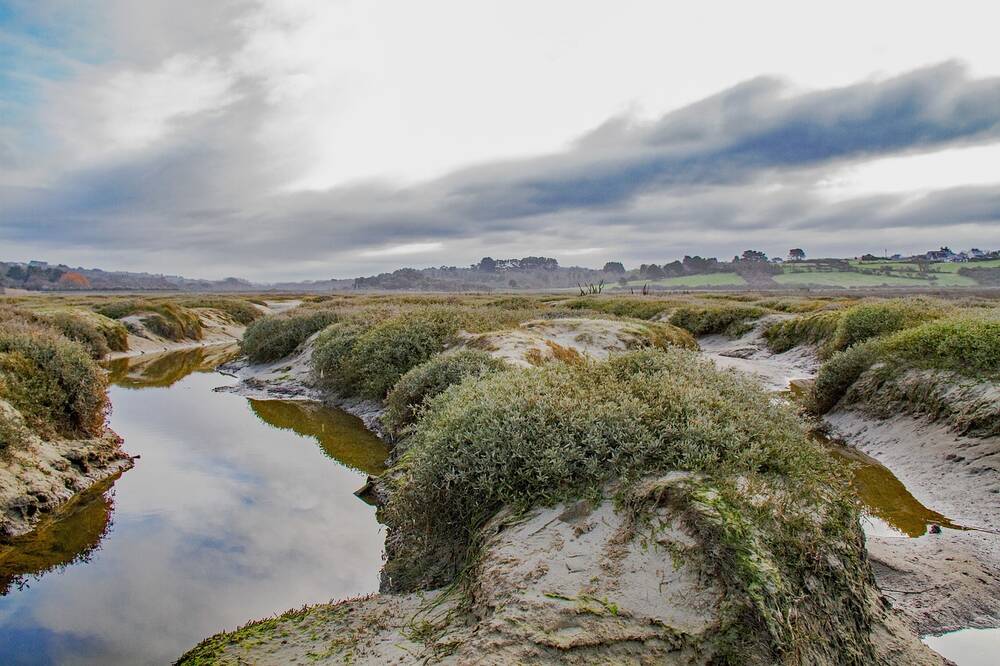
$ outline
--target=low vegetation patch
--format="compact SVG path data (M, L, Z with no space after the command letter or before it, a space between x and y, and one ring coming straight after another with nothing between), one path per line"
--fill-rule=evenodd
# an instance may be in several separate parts
M241 350L255 363L271 362L285 357L293 352L312 335L337 321L341 317L336 310L311 310L299 309L286 314L272 315L258 319L248 326L240 343Z
M753 306L711 306L707 307L689 306L682 306L673 311L669 319L670 323L686 330L696 336L715 334L721 334L731 337L737 337L746 333L752 328L751 322L763 316L766 312L761 308Z
M468 378L479 378L489 373L501 371L507 367L504 362L478 350L461 350L455 353L439 355L405 373L389 393L386 400L386 412L383 418L383 423L389 433L396 437L402 435L416 420L427 401L435 397L451 386L459 383Z
M218 310L225 313L235 321L246 326L263 317L263 313L250 302L246 300L234 298L191 298L180 300L179 305L188 308L206 308Z
M835 354L822 366L813 389L812 408L816 413L825 413L837 405L860 378L877 364L881 383L897 379L911 369L953 373L960 377L983 381L997 381L1000 377L1000 320L986 318L958 317L931 321L884 337L872 339ZM875 397L871 389L862 394Z
M610 298L585 297L571 300L563 304L566 308L573 310L587 310L609 314L621 317L648 320L652 319L671 309L677 303L669 301L622 297Z
M173 341L192 340L200 340L202 336L202 324L197 314L182 306L170 301L154 301L142 299L118 300L96 306L94 311L111 319L120 320L132 316L138 316L146 327L155 334Z
M0 323L0 397L16 409L30 428L44 438L64 437L71 438L99 436L103 431L108 405L105 376L84 346L68 339L50 327L16 320Z
M651 501L672 504L704 545L702 566L727 586L720 634L731 663L744 663L749 654L779 662L799 650L834 652L847 634L859 641L846 650L855 663L866 663L870 648L863 628L870 619L863 564L864 552L855 507L825 453L805 436L794 414L748 380L720 371L688 350L637 351L602 362L552 363L537 369L507 369L456 383L431 400L404 445L393 481L395 488L379 517L388 526L386 575L392 590L428 589L451 583L471 564L481 529L503 506L517 512L576 498L599 498L611 486L640 523ZM647 488L643 480L677 470L689 472L688 482Z
M943 316L945 310L941 306L928 301L916 299L900 299L880 302L858 304L844 309L816 313L773 324L766 329L764 334L771 350L777 353L805 344L818 345L820 356L826 358L834 353L871 339L890 334Z

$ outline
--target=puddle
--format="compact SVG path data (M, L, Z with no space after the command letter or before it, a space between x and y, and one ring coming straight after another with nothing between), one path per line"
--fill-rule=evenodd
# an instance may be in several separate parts
M867 534L874 536L904 536L915 538L926 534L930 526L935 524L944 528L964 529L950 521L947 517L924 506L909 492L901 481L887 468L874 459L850 447L834 443L819 435L813 435L823 443L834 458L852 467L852 485L862 504L862 524Z
M929 646L943 656L953 661L959 666L993 666L1000 661L1000 629L965 629L938 636L929 636L921 639Z

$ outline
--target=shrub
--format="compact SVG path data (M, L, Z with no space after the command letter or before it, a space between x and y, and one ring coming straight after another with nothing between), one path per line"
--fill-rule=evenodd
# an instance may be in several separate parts
M68 313L57 313L44 318L46 322L69 339L81 343L89 352L93 359L101 359L111 351L104 333L92 322L80 316Z
M911 327L940 316L940 312L932 308L926 302L902 300L880 303L862 304L846 309L839 320L837 329L830 342L830 351L842 350L861 342Z
M353 354L354 346L360 336L371 328L373 322L358 318L353 318L332 324L322 331L316 338L311 360L313 380L319 386L333 390L345 396L353 395L358 392L362 376L360 366Z
M233 298L194 298L181 301L180 305L189 308L207 308L219 310L226 313L235 321L244 325L248 325L262 317L263 313L246 300Z
M746 307L742 306L724 307L715 306L709 307L684 306L676 309L669 318L670 323L686 330L696 336L719 334L735 337L742 335L751 329L750 321L758 319L766 313L763 309L756 307Z
M795 347L807 344L814 345L822 345L829 342L834 336L843 314L841 311L828 311L776 322L768 326L764 332L764 337L770 350L776 353L782 353Z
M404 373L444 350L463 325L463 313L447 308L436 308L398 315L377 324L357 338L351 353L351 361L355 366L359 378L358 393L367 398L382 399Z
M41 436L48 438L59 436L70 438L84 436L99 436L103 431L108 405L105 376L82 345L68 340L50 328L24 322L8 321L0 325L0 396L20 412L27 424Z
M591 310L621 317L633 318L647 320L652 319L668 310L671 306L672 302L645 299L617 297L612 299L600 298L578 298L565 303L564 307L575 310Z
M879 345L877 339L835 353L820 369L808 400L808 407L813 413L823 414L831 410L841 399L849 389L876 360L879 354Z
M809 494L830 467L824 453L804 435L795 416L752 382L719 370L690 351L675 349L664 351L639 351L615 357L605 363L551 364L532 370L510 369L453 386L431 401L406 442L395 489L381 515L392 536L386 572L396 590L445 584L461 569L475 531L503 505L522 509L599 492L606 483L618 480L626 484L642 476L677 470L695 471L721 481L734 475L748 480L760 475L786 479L789 487Z
M202 336L202 327L200 318L196 314L181 306L170 302L157 302L140 299L115 301L95 307L96 312L111 319L119 320L132 315L139 315L146 326L156 334L174 341L189 340L200 340Z
M954 371L970 377L983 377L996 378L1000 373L1000 320L969 318L954 318L934 321L896 333L885 340L884 354L892 356L909 365L931 369Z
M480 377L488 373L502 370L507 367L504 362L478 350L462 350L455 353L440 355L410 370L400 378L388 395L386 402L387 409L382 422L392 436L400 436L405 429L416 421L420 411L428 400L440 394L451 385L457 384L470 377Z
M248 326L240 343L241 349L254 363L262 363L274 361L288 356L311 336L339 319L338 311L331 310L297 311L267 316L256 320Z

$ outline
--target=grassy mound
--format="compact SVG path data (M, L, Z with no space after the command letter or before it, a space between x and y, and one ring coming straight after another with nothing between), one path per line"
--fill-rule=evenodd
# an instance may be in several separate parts
M722 478L738 475L775 475L810 486L827 466L825 455L803 435L792 412L774 405L763 390L682 350L633 352L602 363L551 364L535 370L506 370L455 386L433 399L408 441L404 461L408 471L404 481L385 510L386 523L406 535L386 571L402 580L446 581L462 565L461 556L474 529L503 505L528 507L595 492L608 482L673 470L697 471ZM446 543L450 549L443 558L441 549Z
M235 298L206 297L183 299L178 304L187 308L207 308L219 310L227 314L235 321L246 326L263 317L263 313L248 301Z
M140 316L144 325L153 333L167 339L175 341L190 340L200 340L202 336L202 327L200 318L188 309L173 302L165 301L153 301L142 299L131 299L111 302L94 307L96 312L111 319L119 320L132 315Z
M388 395L386 401L386 412L383 418L383 424L390 434L397 437L416 421L420 411L427 401L443 392L447 388L470 377L481 377L489 373L504 370L507 366L504 362L478 350L462 350L452 354L440 355L410 370L400 378Z
M968 317L936 320L903 330L885 337L872 339L835 354L822 366L814 386L812 396L812 410L817 413L826 413L839 403L860 378L877 364L879 382L871 383L865 391L854 398L875 398L878 392L876 387L899 378L909 370L925 370L954 373L959 376L976 380L995 381L1000 378L1000 320Z
M582 497L599 498L611 484L621 504L632 507L638 525L651 504L671 504L704 547L699 550L706 573L723 581L727 589L720 634L733 663L745 663L749 654L779 661L795 652L841 653L858 664L871 656L863 628L869 621L870 582L855 507L825 453L805 436L793 412L775 403L754 383L718 370L687 350L629 352L603 363L550 364L536 370L511 369L464 381L433 398L415 426L393 476L394 490L379 517L388 526L386 576L390 590L430 589L453 581L472 563L480 529L504 506L516 511ZM649 484L645 479L678 470L691 472L686 483Z
M930 302L917 299L900 299L871 303L863 303L841 310L820 312L773 324L765 330L764 335L771 350L779 353L804 344L819 345L821 357L826 357L865 341L919 325L943 316L943 309Z
M258 319L248 326L240 343L241 350L255 363L271 362L288 356L312 335L337 321L341 317L335 310L296 310L286 314L272 315Z
M593 297L570 300L562 305L567 308L573 310L587 310L609 314L620 317L648 320L652 319L670 309L675 303L670 301L654 300L647 299L618 297L614 298L601 298Z
M696 336L715 334L721 334L731 337L737 337L749 331L752 327L751 322L763 316L766 312L762 308L751 306L714 306L708 307L684 306L676 309L669 318L670 323L686 330Z
M99 436L103 431L108 405L105 376L82 345L69 340L51 328L21 321L12 320L0 324L0 397L20 412L26 424L43 438L63 437L70 438Z

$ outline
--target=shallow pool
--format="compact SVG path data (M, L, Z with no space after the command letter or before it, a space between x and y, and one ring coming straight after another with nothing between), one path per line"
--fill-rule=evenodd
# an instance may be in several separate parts
M387 448L353 416L316 405L275 401L254 401L212 389L236 381L209 370L227 357L226 350L211 348L117 362L112 368L112 426L125 440L125 450L141 456L134 469L80 497L54 522L0 553L0 664L167 664L204 637L289 608L377 591L384 537L371 507L352 495L370 473L380 473Z

